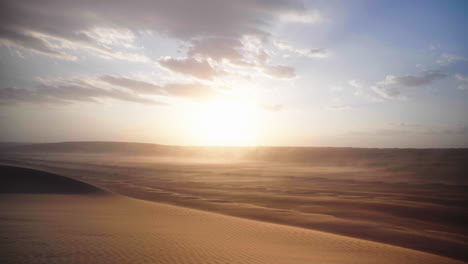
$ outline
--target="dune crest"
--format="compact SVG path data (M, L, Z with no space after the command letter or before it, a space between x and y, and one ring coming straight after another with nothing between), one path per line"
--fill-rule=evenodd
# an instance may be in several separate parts
M62 176L42 171L19 167L0 165L0 171L2 184L0 186L0 193L44 193L52 194L50 193L63 194L106 194L107 191L86 183Z

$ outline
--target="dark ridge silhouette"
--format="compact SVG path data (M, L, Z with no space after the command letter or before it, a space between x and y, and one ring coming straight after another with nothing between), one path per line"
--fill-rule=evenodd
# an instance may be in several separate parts
M92 185L69 178L62 176L37 170L25 168L0 165L0 176L2 184L0 186L0 193L23 193L46 194L105 194L109 192Z

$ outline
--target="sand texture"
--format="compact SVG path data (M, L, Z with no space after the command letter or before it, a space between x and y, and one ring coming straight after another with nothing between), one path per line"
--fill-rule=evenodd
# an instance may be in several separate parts
M452 259L394 246L305 229L245 219L171 205L144 201L122 196L104 191L76 194L74 181L61 180L43 173L25 169L23 172L45 182L43 186L61 184L62 188L69 186L69 194L38 194L25 191L0 195L0 215L2 247L0 253L2 263L290 263L448 263L464 263ZM2 167L3 172L13 170ZM9 178L3 174L2 178Z

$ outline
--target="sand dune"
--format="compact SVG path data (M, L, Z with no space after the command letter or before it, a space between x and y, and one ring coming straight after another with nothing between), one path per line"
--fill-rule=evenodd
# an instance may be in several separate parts
M0 170L3 176L1 178L2 183L0 186L0 193L51 193L80 194L84 193L95 194L104 194L106 191L91 185L69 178L46 172L25 168L9 166L0 166Z
M135 198L165 203L261 221L305 228L397 246L462 260L468 262L468 230L466 224L468 220L466 185L460 183L466 182L464 174L456 173L452 175L433 169L439 163L435 162L420 166L415 161L406 168L371 166L345 166L338 164L331 166L303 163L259 162L195 161L188 159L164 159L152 156L53 153L41 154L22 153L0 156L0 163L28 167L64 175L102 187L114 192ZM457 165L449 166L456 170L464 171L464 165L458 160ZM455 156L456 152L449 152L449 156ZM434 171L433 176L425 171ZM399 160L397 155L390 159Z
M311 230L244 219L154 202L148 202L108 193L108 195L76 194L74 187L70 187L68 194L1 194L0 205L1 236L3 246L0 250L1 263L293 263L464 263L431 254L384 244ZM38 173L33 176L40 182L44 174ZM34 175L32 171L28 170L29 176Z

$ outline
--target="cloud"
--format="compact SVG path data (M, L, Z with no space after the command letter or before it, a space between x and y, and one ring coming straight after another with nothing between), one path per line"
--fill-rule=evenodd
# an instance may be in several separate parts
M372 87L373 91L374 91L382 97L386 99L394 99L405 100L406 98L405 96L401 95L401 93L398 87L382 85L378 84L379 85L375 86Z
M375 96L373 92L367 88L366 87L363 83L357 80L349 80L348 83L351 87L353 87L355 91L354 92L355 95L365 98L367 101L374 102L379 102L383 100Z
M222 37L224 38L216 38L210 37L205 39L197 40L193 41L192 46L189 48L188 53L189 56L194 56L208 58L217 61L227 60L233 63L239 64L242 60L243 56L241 52L244 46L240 39Z
M266 0L250 1L211 0L195 1L136 0L132 1L90 0L79 1L69 0L52 0L44 1L26 0L22 1L5 0L0 3L0 38L3 44L14 45L44 54L61 58L67 58L63 51L84 48L110 58L125 59L140 62L149 62L148 58L142 55L124 52L115 47L116 43L130 45L133 37L149 32L170 37L191 44L191 53L219 59L240 60L242 56L236 53L235 49L241 39L246 36L255 36L267 40L270 35L269 29L274 23L288 21L313 22L318 20L319 12L315 10L310 10L299 0L280 0L270 1ZM127 32L121 37L114 32ZM54 45L47 44L45 39L53 41ZM216 43L216 49L208 49Z
M265 66L263 70L265 74L271 77L279 79L291 79L296 77L295 69L293 67L281 65L275 65L273 66Z
M464 82L468 82L468 76L465 76L460 74L456 74L455 77L460 81Z
M455 76L456 78L460 83L457 87L458 89L463 90L468 90L468 76L465 76L460 74L456 74Z
M161 87L157 85L150 83L138 80L136 80L124 77L107 75L103 75L99 77L99 79L111 85L123 87L142 94L163 94L165 90Z
M85 31L78 33L81 38L73 39L68 39L42 32L22 28L18 29L12 28L2 25L0 28L0 45L16 48L19 48L36 53L61 59L74 61L79 58L69 52L78 49L84 49L96 54L98 56L102 58L109 59L111 58L125 60L133 62L150 62L150 59L143 55L114 49L107 45L101 40L93 38ZM109 40L112 44L112 40Z
M51 43L44 39L33 35L22 32L17 32L0 28L0 44L4 46L11 47L20 47L36 53L58 58L60 59L69 60L73 61L77 59L76 57L65 53L56 49Z
M13 88L0 88L0 103L5 104L20 102L38 103L61 104L76 102L99 102L104 99L111 99L131 102L152 105L166 105L168 104L150 99L131 92L117 89L109 89L99 88L89 84L80 82L74 83L66 83L53 85L51 86L42 84L33 89Z
M161 96L170 96L183 97L197 100L212 97L218 94L217 93L216 90L206 85L197 82L183 83L169 83L158 85L149 82L118 76L104 75L99 77L99 79L109 84L116 86L122 87L141 94L153 94Z
M177 73L194 76L199 79L205 79L209 80L212 79L218 75L222 75L223 73L222 71L218 71L213 68L206 60L199 60L192 58L177 58L165 57L158 60L158 63L163 67Z
M466 58L465 58L458 56L450 54L442 54L436 61L436 63L442 66L447 66L453 63L460 61L466 61Z
M325 58L330 56L330 52L326 49L322 48L320 48L302 49L296 48L289 44L285 42L279 41L273 41L274 45L281 50L285 50L299 55L308 57L313 58Z
M405 99L405 97L401 94L401 90L407 88L424 86L429 85L436 81L444 78L448 76L447 74L436 71L427 71L417 75L409 75L399 76L387 75L385 80L379 82L375 84L371 89L384 98L389 99Z
M316 23L322 21L322 17L321 13L317 10L309 10L311 11L303 12L303 14L295 13L284 13L280 16L281 20L288 22L312 23Z
M356 80L349 80L348 82L350 86L351 86L357 89L361 89L364 88L364 85L358 81Z
M32 89L16 88L0 88L0 104L9 104L23 102L43 104L64 104L78 102L93 102L98 103L104 100L111 99L136 103L151 105L168 105L167 103L154 100L153 98L143 95L155 95L168 98L173 97L185 98L195 100L202 100L212 98L218 95L217 91L211 87L197 82L185 83L167 83L158 85L148 82L120 76L104 75L95 78L69 79L51 79L47 80L41 79L39 84Z

